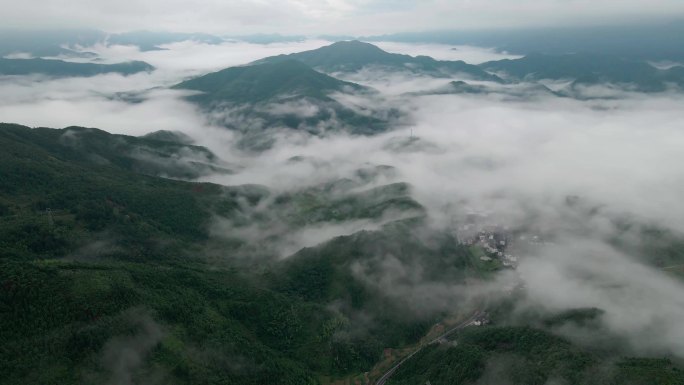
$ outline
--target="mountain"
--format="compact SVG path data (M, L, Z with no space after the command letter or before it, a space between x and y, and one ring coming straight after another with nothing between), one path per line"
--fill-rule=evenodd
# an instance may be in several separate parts
M387 385L438 384L503 384L517 385L554 383L598 385L609 384L679 384L684 382L684 370L672 360L665 358L641 358L613 356L602 349L594 349L573 343L547 330L526 327L498 325L478 328L467 328L445 341L425 347L398 369ZM566 327L578 327L579 322L573 322L569 315L562 315ZM591 321L592 311L582 310L590 315L583 315Z
M313 342L329 317L324 308L308 305L259 286L229 268L204 263L200 254L208 237L210 221L261 201L251 188L229 188L206 183L192 183L142 175L117 165L99 165L79 156L80 150L64 145L43 130L2 123L0 127L0 301L0 370L3 384L28 383L82 384L87 383L126 383L130 375L138 383L155 383L156 374L163 372L164 383L199 383L264 384L275 378L294 384L314 384L313 373L302 358L290 358L292 345L282 347L283 341ZM132 355L141 354L140 364L118 366ZM240 366L223 364L236 359Z
M424 208L411 197L411 186L404 183L378 184L394 172L387 166L365 167L347 178L281 194L260 186L223 186L174 180L143 174L128 163L126 154L147 146L182 153L177 134L162 133L140 138L113 135L99 130L73 127L59 130L0 123L0 371L3 384L163 383L180 384L293 384L372 383L404 357L474 309L490 311L492 325L466 328L425 347L402 365L388 383L409 384L464 382L493 383L492 374L512 378L512 384L574 383L680 384L683 376L681 364L665 359L635 358L611 344L597 350L559 337L554 331L595 329L602 312L594 308L553 315L516 305L518 291L499 301L469 304L460 298L463 291L489 275L492 267L483 264L471 247L459 244L451 231L434 230L425 217ZM307 240L306 230L332 232L313 246L299 248L285 256L269 254L264 245L283 250L290 235ZM335 235L335 227L360 220L375 226L346 235ZM507 325L510 313L529 318L530 328ZM603 329L597 329L600 340L612 342ZM96 154L109 162L93 161ZM290 161L307 162L305 156Z
M0 171L3 176L0 186L0 202L6 209L2 218L0 252L4 257L50 258L81 255L80 249L100 240L104 242L101 248L90 250L85 254L119 256L125 258L152 258L164 250L178 248L180 243L206 238L204 224L209 218L209 202L222 194L220 189L156 177L150 174L184 175L189 167L180 167L176 170L168 171L173 165L173 160L165 163L162 155L181 154L185 152L180 145L111 134L98 130L73 127L61 130L42 128L31 129L20 125L0 124ZM212 192L205 195L193 193L195 187ZM45 212L51 208L50 222ZM187 148L188 152L207 150Z
M231 167L205 147L190 144L191 139L183 134L166 131L158 131L139 137L112 134L95 128L69 127L62 130L55 130L39 128L34 130L38 134L48 137L67 147L77 150L78 156L95 163L112 165L141 174L174 178L193 179L212 174L232 174Z
M0 57L16 54L27 54L31 57L39 57L67 55L70 56L82 56L79 52L73 51L70 47L78 46L87 47L102 41L106 38L107 34L104 32L96 30L78 30L74 29L44 30L8 29L0 29Z
M645 60L665 60L680 61L684 60L684 42L674 37L684 35L684 23L681 19L677 21L667 22L612 24L574 26L454 30L400 33L359 38L366 41L384 41L412 43L434 43L452 45L466 45L482 47L496 47L499 51L523 55L538 53L553 55L562 55L570 53L583 52L597 54L607 54Z
M36 58L34 59L14 59L0 58L0 75L20 75L39 74L54 77L86 77L110 73L118 73L124 75L129 75L141 72L150 72L155 68L145 62L135 61L123 63L111 64L80 63Z
M344 72L355 72L367 67L375 67L386 70L397 71L407 71L419 74L440 77L448 77L458 75L464 75L475 80L502 81L497 76L490 74L478 67L461 61L439 61L427 56L420 56L414 57L407 55L389 53L371 44L358 41L341 41L318 49L285 55L274 56L257 61L256 63L271 63L289 60L298 60L313 68L327 73Z
M165 32L135 31L111 34L103 31L95 30L80 30L74 29L44 30L8 29L0 29L0 57L16 54L27 54L31 57L54 57L58 56L83 57L97 56L93 53L81 52L80 47L89 47L96 44L113 45L134 45L139 47L141 51L161 50L160 45L190 40L208 44L219 44L225 41L223 38L205 33L185 33Z
M72 161L111 166L125 170L148 175L190 179L194 179L204 175L220 173L231 173L226 164L206 148L178 142L176 137L161 137L159 132L142 137L111 134L95 128L69 127L64 129L37 128L17 135L23 135L35 145L40 146L53 152L58 152L64 157Z
M643 92L653 92L664 91L671 85L684 86L684 72L679 66L666 70L658 69L646 62L637 60L627 59L620 56L595 54L579 54L557 55L559 56L538 54L529 55L519 59L508 59L483 63L479 67L519 80L537 80L544 79L573 81L573 85L594 85L608 83L627 86Z
M373 90L354 83L342 81L314 70L302 63L294 60L285 60L276 62L229 68L180 83L173 88L198 91L198 93L187 98L207 110L219 113L228 109L232 114L240 114L239 124L223 120L227 126L244 132L255 132L274 127L286 127L305 130L316 133L339 129L340 124L346 130L355 134L372 134L384 131L387 127L387 122L373 116L367 107L356 108L341 103L334 98L333 94L373 94Z
M291 60L281 62L229 68L180 83L173 88L195 90L203 93L189 98L202 104L239 103L251 104L275 101L283 101L303 97L330 101L329 94L334 92L355 91L362 91L366 88L354 83L342 81L316 71L299 62Z
M405 186L389 186L364 193L357 190L379 170L360 170L358 182L336 184L271 199L269 190L254 186L225 187L207 183L193 183L142 175L124 164L91 162L90 154L105 151L97 141L130 140L130 147L139 145L139 141L89 129L48 130L5 124L0 125L0 243L0 366L4 383L120 383L129 376L137 383L150 383L161 374L166 383L262 384L266 383L319 384L320 376L343 376L367 370L386 347L414 339L427 325L389 302L382 307L387 324L376 324L371 340L357 332L368 326L365 318L355 320L353 309L331 309L328 297L343 305L347 291L303 298L299 291L312 281L297 282L295 274L317 273L317 266L283 264L279 259L240 260L239 252L250 240L249 234L269 214L293 210L299 215L295 220L283 215L284 229L294 231L303 225L327 224L345 218L371 218L406 207L420 210ZM333 267L341 273L314 281L337 286L350 275L344 271L344 254L377 245L378 237L384 238L387 245L394 245L389 235L368 235L368 241L354 247L354 239L341 238L326 248L306 252L306 258L320 259L332 249L340 253ZM354 288L355 303L379 315L370 304L382 299L374 289L357 282L346 282ZM61 140L70 131L98 137L75 146ZM120 365L133 350L142 358L122 374ZM210 231L216 220L232 222L232 231ZM249 245L259 250L263 241ZM276 205L263 212L260 206Z

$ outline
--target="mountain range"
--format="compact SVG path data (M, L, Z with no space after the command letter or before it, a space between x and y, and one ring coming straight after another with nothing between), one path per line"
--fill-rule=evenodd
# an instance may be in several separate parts
M509 79L519 81L558 80L565 80L572 81L574 85L590 85L607 84L620 85L643 92L661 92L672 86L684 87L684 67L678 66L668 69L660 69L642 60L630 59L614 55L588 54L579 54L555 55L531 54L519 59L507 59L483 63L479 66L488 71L494 72Z
M123 63L111 64L86 63L70 62L61 60L36 58L32 59L16 59L0 58L0 75L25 75L38 74L53 77L85 77L111 73L116 73L124 75L129 75L144 72L151 72L155 67L141 61L135 61Z
M254 63L272 63L290 60L297 60L315 69L326 73L347 72L356 72L364 68L375 68L387 71L405 71L417 74L440 77L465 76L471 79L500 82L501 79L473 65L460 61L439 61L427 56L420 56L414 57L409 55L389 53L372 44L358 41L343 41L313 50L290 54L270 57L259 60Z
M436 205L430 191L401 179L409 177L419 183L442 173L463 186L476 183L469 173L451 172L469 161L489 164L489 153L479 159L458 132L449 131L445 142L458 139L457 147L403 133L366 139L378 153L358 159L312 155L334 148L334 156L351 141L304 136L302 156L277 146L275 154L231 154L228 146L214 152L181 132L162 130L136 136L114 134L95 128L74 126L58 129L0 123L0 384L103 384L350 385L495 384L684 385L684 363L670 350L642 350L626 332L613 333L607 325L612 314L571 299L558 306L532 306L521 277L535 273L533 256L516 272L491 245L500 244L524 256L529 246L547 258L555 239L551 228L548 244L521 242L537 220L521 220L513 229L454 223L451 210L468 213L467 200L450 192L450 206ZM684 66L660 69L637 59L595 54L529 55L519 59L489 62L478 65L388 53L368 43L345 41L310 51L272 57L184 80L165 92L192 102L210 122L236 131L240 147L265 150L276 133L376 135L398 126L404 117L376 89L335 77L369 69L429 76L434 90L397 95L394 103L421 95L466 94L477 104L488 93L512 97L578 96L571 91L585 85L613 84L645 92L668 91L684 84ZM606 247L596 252L619 251L650 268L667 268L667 291L683 273L684 241L681 234L600 213L611 209L571 196L555 211L564 229L573 229L572 221L599 223ZM143 62L107 66L40 59L1 59L10 75L89 76L111 72L127 74L154 69ZM135 33L112 38L112 42L138 45L144 50L159 50L162 43L188 38L218 44L212 35ZM315 174L294 186L235 185L273 165L275 178L289 179L290 171ZM656 336L667 317L646 313L647 335ZM116 103L144 103L144 97L123 93ZM499 136L482 147L484 152L508 144ZM468 115L448 123L465 125L465 136L473 132ZM555 92L541 83L568 81L568 88ZM498 190L484 202L502 202L508 191ZM477 242L458 237L472 225ZM620 281L605 283L616 292L629 291ZM548 267L539 272L544 278L561 276ZM571 269L581 279L594 279L593 275ZM71 36L86 42L100 34ZM421 162L435 170L421 173ZM497 107L486 110L500 120ZM402 170L379 162L402 164ZM574 241L583 232L571 231ZM438 163L443 154L450 163ZM280 39L269 35L254 39Z
M419 282L431 281L430 291L443 285L466 284L492 273L471 248L460 244L450 232L429 229L422 206L411 198L411 186L404 183L378 184L378 177L392 172L387 166L368 167L347 178L282 194L260 186L224 186L163 178L138 167L131 155L154 148L165 153L178 153L183 147L206 154L206 150L181 144L186 138L165 131L142 137L116 136L99 130L73 127L60 130L0 124L0 281L0 369L3 383L122 383L133 378L137 382L249 384L323 384L374 381L396 360L438 329L435 322L451 316L426 306L417 310L404 299L427 290ZM530 326L509 325L504 321L512 303L487 303L493 311L491 326L466 330L450 336L456 342L428 345L397 371L390 384L487 380L487 363L503 358L501 372L516 379L515 384L543 383L550 378L579 383L651 383L676 384L684 380L684 371L669 359L633 358L573 343L552 333L558 327L591 329L602 315L598 309L578 309L565 313L527 315ZM313 246L298 248L284 260L280 254L290 233L361 218L378 223L376 228L330 238ZM411 266L421 272L419 277L400 275L389 292L382 287L388 267ZM134 365L124 365L131 353L141 357ZM385 217L405 213L388 222ZM232 226L216 228L223 221Z
M316 71L299 61L289 60L270 63L257 64L229 68L182 82L173 88L198 91L187 98L207 110L219 115L223 111L250 118L253 123L240 127L231 127L240 130L257 131L274 127L286 127L318 133L342 129L354 134L373 134L387 130L387 122L358 107L343 104L335 98L335 94L373 94L372 89L353 83L340 80Z

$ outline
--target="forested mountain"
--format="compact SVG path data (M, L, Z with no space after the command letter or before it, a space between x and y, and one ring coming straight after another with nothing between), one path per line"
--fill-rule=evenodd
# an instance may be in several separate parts
M483 69L504 75L516 80L526 80L530 81L546 79L553 80L565 80L572 81L574 85L600 85L611 84L624 86L645 92L657 92L665 90L672 86L684 86L683 67L674 67L670 69L659 69L645 61L625 58L616 55L586 54L552 55L532 54L519 59L508 59L480 64Z
M229 126L234 129L258 134L264 129L276 127L286 127L305 130L312 133L320 133L343 130L356 134L372 134L384 131L387 127L387 121L373 116L367 107L352 108L335 100L335 94L373 93L373 90L354 83L342 81L314 70L302 63L295 60L286 61L229 68L182 82L173 88L191 90L199 92L187 98L219 116L223 114L244 116L251 119L240 119L242 126Z
M241 103L260 103L278 101L285 101L298 98L310 98L323 101L330 101L328 95L333 92L354 91L362 91L365 87L349 82L345 82L315 71L303 64L293 60L283 62L239 67L233 67L185 81L175 86L174 88L195 90L203 93L190 98L202 104Z
M479 329L468 329L462 332L451 341L427 347L399 369L386 384L391 385L409 385L429 382L433 384L493 384L506 383L518 385L546 384L550 381L571 384L601 385L610 384L679 384L684 382L684 370L669 359L613 357L609 352L583 348L551 333L535 328L515 326L493 326Z
M373 178L374 172L364 171L356 179L276 198L270 219L251 211L270 194L266 188L254 186L230 187L170 180L139 174L121 150L151 146L172 151L184 145L151 139L117 136L93 129L71 128L63 130L36 129L5 124L0 127L0 240L0 306L1 320L0 383L61 383L142 381L259 384L278 378L278 383L317 383L321 376L343 376L361 372L372 366L384 346L413 341L425 326L425 321L408 315L392 320L392 326L370 340L360 336L345 338L338 334L356 329L361 320L353 319L353 309L377 297L376 289L344 280L355 288L352 304L346 292L315 294L325 286L343 284L336 277L346 272L344 257L330 266L340 272L310 282L295 280L296 274L319 274L319 264L291 265L268 259L244 259L246 251L255 247L239 230L270 221L288 221L291 231L316 222L342 221L357 218L380 219L388 211L422 212L420 206L407 196L407 186L391 186L363 194L353 191ZM236 230L216 238L209 231L215 218L234 223ZM333 311L327 307L331 299L352 308ZM132 350L145 359L121 363ZM261 242L278 245L276 235ZM258 263L260 267L251 271L244 264ZM353 245L355 237L336 243ZM96 153L108 162L92 161ZM365 250L365 242L349 250ZM124 141L119 149L107 146ZM321 255L325 248L306 255ZM265 248L263 256L274 250Z
M114 135L95 128L70 127L60 130L39 128L28 131L15 129L15 138L21 138L52 153L57 153L69 160L98 165L109 165L126 170L148 175L181 178L194 178L211 173L230 173L229 169L225 168L226 164L206 148L179 142L183 138L171 133L157 132L141 137ZM12 130L8 128L3 134L8 135Z
M476 66L460 61L439 61L427 56L420 56L414 57L407 55L389 53L371 44L358 41L341 41L318 49L285 55L274 56L257 61L256 63L271 63L292 60L297 60L313 68L327 73L344 72L355 72L367 67L376 67L381 70L400 71L406 71L431 76L444 77L464 75L477 80L502 81L499 78L484 71Z
M396 373L389 383L472 383L505 376L517 384L543 384L554 378L575 383L640 383L656 377L662 384L675 384L683 378L680 368L668 360L616 358L614 346L596 352L548 333L568 321L590 326L600 312L538 316L525 322L535 328L506 325L511 304L478 302L474 304L452 296L457 288L488 277L495 265L482 262L470 247L459 244L451 233L429 229L423 207L411 197L411 186L403 183L376 184L393 171L385 166L362 168L350 177L278 195L261 186L230 187L158 178L135 162L136 149L155 150L162 157L189 151L204 154L208 163L218 161L208 150L178 142L178 135L163 133L136 138L76 127L59 130L4 124L0 126L0 326L0 383L195 383L262 384L329 384L336 380L369 382L379 377L389 361L386 348L394 348L393 360L413 350L420 339L435 332L435 323L448 317L443 301L449 301L463 315L483 305L492 311L494 325L457 334L458 345L427 346ZM324 240L312 247L299 247L283 260L282 251L292 245L291 236L303 230L356 220L370 221L374 228ZM491 373L491 365L501 361L501 371ZM615 371L599 370L614 361ZM440 294L443 287L451 288L447 297Z
M137 61L124 63L110 64L84 63L68 62L61 60L42 59L38 58L32 59L16 59L0 58L0 75L23 75L38 74L53 77L86 77L109 73L116 73L124 75L129 75L141 72L150 72L155 68L145 62Z

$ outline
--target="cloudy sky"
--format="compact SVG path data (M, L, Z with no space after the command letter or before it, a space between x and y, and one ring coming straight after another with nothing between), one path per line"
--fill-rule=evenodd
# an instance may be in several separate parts
M443 29L516 27L670 21L684 18L684 2L680 0L424 0L196 0L122 0L118 1L86 0L30 0L22 1L0 0L0 25L7 27L32 28L95 28L115 32L143 29L236 34L266 33L307 34L333 33L338 34L377 34L394 32Z

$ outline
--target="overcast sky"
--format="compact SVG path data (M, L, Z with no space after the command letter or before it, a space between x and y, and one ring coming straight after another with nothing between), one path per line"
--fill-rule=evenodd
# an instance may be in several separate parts
M67 27L72 28L94 28L114 32L145 29L154 30L235 34L272 33L312 35L326 33L361 35L395 32L443 29L544 26L666 21L684 18L684 1L680 0L422 0L172 0L121 0L115 1L93 0L26 0L19 2L12 0L0 0L0 24L6 27L39 28Z

